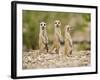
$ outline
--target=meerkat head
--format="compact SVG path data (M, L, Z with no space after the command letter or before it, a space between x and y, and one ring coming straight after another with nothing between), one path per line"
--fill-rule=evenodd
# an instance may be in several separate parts
M46 23L45 22L41 22L40 24L40 28L41 30L45 30L46 28Z
M54 25L56 25L54 26L58 28L62 25L61 24L60 20L55 20Z
M70 25L66 25L65 27L65 31L69 32L71 30L71 26Z

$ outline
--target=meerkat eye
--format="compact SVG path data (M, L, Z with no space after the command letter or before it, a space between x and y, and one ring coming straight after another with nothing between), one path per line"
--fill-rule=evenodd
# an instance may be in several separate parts
M46 26L46 24L43 25Z
M70 30L69 26L68 29L69 30Z
M60 22L57 23L60 24Z
M57 22L54 23L57 24Z
M41 24L40 24L41 26L43 25Z

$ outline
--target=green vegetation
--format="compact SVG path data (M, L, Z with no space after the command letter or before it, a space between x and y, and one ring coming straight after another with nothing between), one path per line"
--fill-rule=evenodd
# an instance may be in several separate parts
M85 42L83 43L79 43L78 46L77 50L85 50L90 49L90 45Z

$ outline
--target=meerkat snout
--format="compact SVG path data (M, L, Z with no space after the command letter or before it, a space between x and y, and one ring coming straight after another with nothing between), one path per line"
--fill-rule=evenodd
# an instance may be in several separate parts
M60 20L55 20L54 25L56 26L54 27L58 27L62 25L61 24Z

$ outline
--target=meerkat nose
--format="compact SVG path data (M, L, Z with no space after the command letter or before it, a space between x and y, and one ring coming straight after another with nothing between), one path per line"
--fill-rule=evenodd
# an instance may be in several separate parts
M44 30L44 26L43 25L42 30Z
M56 26L57 27L59 27L58 23Z

